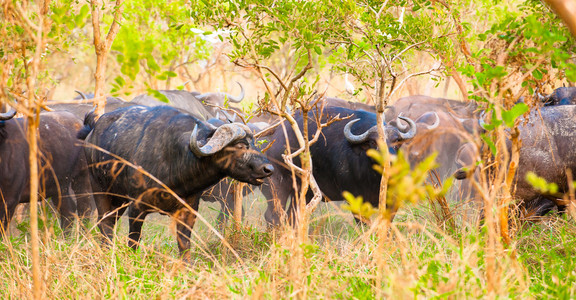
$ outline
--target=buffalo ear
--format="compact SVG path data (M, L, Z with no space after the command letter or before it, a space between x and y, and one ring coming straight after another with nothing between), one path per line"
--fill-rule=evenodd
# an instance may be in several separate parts
M475 144L469 142L461 145L457 151L455 157L455 162L460 165L463 166L472 165L476 161L479 156L478 151Z

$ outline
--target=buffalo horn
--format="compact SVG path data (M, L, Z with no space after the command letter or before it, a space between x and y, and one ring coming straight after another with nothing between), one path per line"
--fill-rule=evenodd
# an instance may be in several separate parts
M554 94L552 93L546 96L544 96L540 94L538 94L538 97L542 103L548 104L551 103Z
M227 93L219 93L216 95L222 96L226 98L231 102L238 103L242 101L245 95L245 92L243 86L238 82L236 82L240 85L241 91L240 95L237 97L235 97ZM194 96L199 100L204 101L211 96L215 94L211 92L209 93L205 93Z
M396 123L396 127L402 131L406 131L408 126L403 124L397 119L395 123ZM400 112L397 117L398 119L398 117L402 117L403 116L403 112Z
M240 87L241 88L241 92L239 96L237 97L231 96L233 95L226 94L227 97L230 102L238 103L242 101L244 99L245 93L244 89L241 83L237 82L236 82Z
M414 137L416 133L416 125L414 121L409 118L400 116L397 118L405 121L409 124L409 128L410 128L407 132L403 132L399 130L398 131L400 137L405 140L408 139L410 139ZM400 122L398 121L397 123L399 124Z
M459 122L462 123L468 120L467 118L461 118L456 115L450 111L448 111L448 114L453 118Z
M88 99L87 95L82 92L78 90L75 90L75 92L81 96L82 100L86 100Z
M198 128L197 123L191 134L190 139L189 147L192 152L197 156L201 157L210 156L220 151L231 143L246 136L246 129L238 124L225 124L217 128L215 133L208 141L204 146L200 147L197 140Z
M0 113L0 120L3 120L1 121L12 119L16 114L17 113L15 109L11 109L11 110L5 113Z
M481 129L485 130L485 126L487 125L484 120L485 116L485 110L484 113L483 111L479 117L478 123Z
M361 119L356 119L351 121L346 124L343 130L344 135L349 143L353 144L357 144L365 142L368 138L371 133L373 132L377 132L377 127L375 126L372 127L362 134L358 135L354 135L351 131L351 129L352 125L360 120Z
M535 93L535 94L538 99L542 102L546 102L546 101L548 97L545 96L538 92Z

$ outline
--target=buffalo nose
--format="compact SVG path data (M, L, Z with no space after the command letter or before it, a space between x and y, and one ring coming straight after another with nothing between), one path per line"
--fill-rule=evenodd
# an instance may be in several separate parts
M274 172L274 168L273 165L269 164L265 164L261 166L260 171L263 175L264 174L268 176L270 175Z

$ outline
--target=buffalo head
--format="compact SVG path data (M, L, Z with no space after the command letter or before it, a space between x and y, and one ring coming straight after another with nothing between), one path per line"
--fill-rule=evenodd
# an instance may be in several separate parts
M262 184L264 179L272 174L274 168L270 163L266 157L256 150L254 143L254 138L249 127L243 124L236 123L226 124L216 127L209 123L210 132L199 133L197 125L190 136L190 150L198 157L212 157L217 167L225 174L235 179L257 185ZM206 142L202 143L198 141L201 134L205 137Z

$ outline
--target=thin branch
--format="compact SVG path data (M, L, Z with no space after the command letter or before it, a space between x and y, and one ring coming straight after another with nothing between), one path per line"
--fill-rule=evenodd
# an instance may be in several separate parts
M407 51L415 47L423 44L427 42L428 41L423 41L411 45L405 48L392 58L391 61L392 62L399 58L401 56Z
M108 52L110 49L112 45L113 41L119 30L120 26L120 20L122 19L123 7L123 0L116 0L114 18L113 22L110 28L106 38L106 51Z
M91 0L90 2L91 6L92 14L93 36L95 45L101 45L100 28L100 9L97 7L101 4L99 0Z
M402 87L406 80L407 80L412 77L428 74L429 74L432 72L440 70L437 68L432 68L431 70L425 71L409 74L409 75L402 79L396 88L390 92L389 96L393 95L398 89Z

